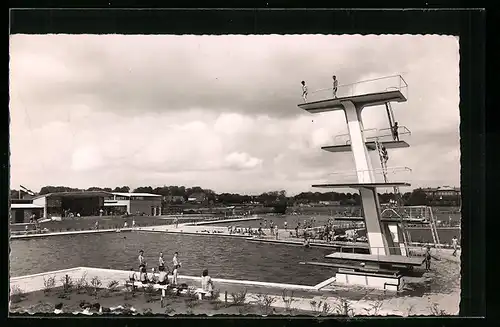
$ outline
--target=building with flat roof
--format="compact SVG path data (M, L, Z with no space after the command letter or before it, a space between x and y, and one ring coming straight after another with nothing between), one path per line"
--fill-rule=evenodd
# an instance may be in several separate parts
M63 217L71 214L83 216L99 216L104 205L104 199L109 196L109 193L101 191L74 191L72 192L66 192L52 193L35 196L32 203L43 208L43 218L56 217Z
M11 219L10 223L28 223L33 218L38 219L43 216L44 208L43 206L38 205L31 203L11 203Z
M104 205L105 211L109 214L126 214L156 216L162 215L162 196L148 193L129 193L113 192L108 194L104 201Z
M24 203L17 203L13 200L11 205L12 221L16 223L23 222L28 222L34 213L36 218L65 217L70 215L91 216L96 216L108 214L138 214L152 216L161 215L161 209L162 197L158 195L146 193L124 193L97 191L75 191L73 192L66 192L52 193L36 196L32 198L34 199L21 201Z

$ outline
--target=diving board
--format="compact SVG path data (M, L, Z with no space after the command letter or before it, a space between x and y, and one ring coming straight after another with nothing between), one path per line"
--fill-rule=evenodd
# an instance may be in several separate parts
M331 146L324 146L320 149L330 152L349 152L353 149L351 149L351 145L335 145ZM383 142L383 145L388 149L405 148L410 147L408 143L404 141L390 141L386 142ZM375 142L371 141L367 141L369 142L365 142L365 144L367 148L367 150L371 151L375 151L376 150L376 146Z
M317 188L352 188L356 189L365 188L374 188L397 187L402 187L411 186L411 184L406 182L389 182L385 183L350 183L328 184L316 184L312 185L312 187Z
M332 259L349 260L361 262L374 262L383 264L405 265L410 266L418 266L422 265L424 261L424 257L410 257L399 255L379 255L369 254L347 253L337 252L325 256L325 258Z
M405 102L407 99L400 90L395 90L391 91L387 91L357 95L335 98L331 98L323 100L299 104L298 107L307 111L310 113L319 113L340 110L346 110L342 102L348 101L353 103L356 107L361 108L369 106L373 106L382 105L388 102L394 101L399 102Z

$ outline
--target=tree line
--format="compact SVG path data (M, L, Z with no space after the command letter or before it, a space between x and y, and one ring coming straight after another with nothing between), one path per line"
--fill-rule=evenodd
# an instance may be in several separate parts
M150 193L174 198L173 203L176 199L182 203L181 197L185 201L192 195L196 193L203 193L207 203L236 204L261 203L259 204L278 203L286 203L289 205L319 203L323 201L331 202L332 201L343 205L347 204L356 205L361 205L360 195L356 193L328 192L303 192L291 197L287 196L286 190L264 192L258 195L244 195L236 193L217 193L212 190L203 188L199 186L190 187L180 186L164 186L154 188L150 186L143 186L132 189L128 186L118 186L114 188L102 187L90 187L86 189L81 189L62 186L43 186L37 194L42 195L52 193L82 191L96 191L130 193ZM411 192L407 192L403 194L385 193L379 193L379 199L381 203L386 203L390 201L402 201L404 205L458 205L459 199L446 199L438 201L428 196L422 189L418 188ZM19 190L12 189L10 194L13 199L19 198Z

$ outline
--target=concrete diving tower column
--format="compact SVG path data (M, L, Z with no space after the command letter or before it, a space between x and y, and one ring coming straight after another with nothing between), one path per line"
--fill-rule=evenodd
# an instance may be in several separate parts
M343 110L346 118L357 175L358 183L360 184L358 188L361 196L365 224L367 231L367 236L371 254L375 254L383 256L394 254L401 254L394 250L394 242L390 231L387 225L382 223L380 205L376 189L376 182L363 131L364 129L361 114L362 110L366 107L379 105L391 101L395 101L402 102L407 100L399 90L397 91L380 92L325 100L300 104L299 107L311 113L315 113L338 110Z
M363 132L364 129L361 117L362 108L357 108L352 101L342 101L341 103L344 108L346 118L351 142L351 148L353 155L359 183L376 183L372 165L365 142L365 138ZM368 241L370 248L370 253L377 253L380 255L388 255L389 247L393 246L384 235L380 214L380 205L375 187L364 187L359 189L362 201L362 207L364 215Z

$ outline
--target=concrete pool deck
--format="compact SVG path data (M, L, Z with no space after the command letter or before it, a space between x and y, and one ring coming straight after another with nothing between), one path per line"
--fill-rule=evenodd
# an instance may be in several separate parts
M319 291L316 286L275 283L269 283L257 281L236 280L213 278L215 289L220 291L219 299L224 302L226 291L228 302L232 302L231 294L247 290L246 303L255 303L255 299L258 294L265 294L275 299L272 307L285 308L285 303L282 295L285 290L289 297L293 291L293 299L292 307L300 310L311 311L311 305L312 301L327 303L333 308L343 301L347 300L354 315L362 315L373 314L374 307L378 306L378 315L396 315L400 316L415 315L428 315L432 314L430 307L435 305L448 314L454 315L459 312L460 290L455 288L448 294L433 293L423 296L399 296L389 293L384 294L379 291L363 289L348 288L332 285ZM68 269L32 275L10 278L10 289L17 287L26 293L44 290L44 280L50 277L55 277L56 287L63 285L60 279L67 275L75 281L84 276L89 281L96 276L101 280L103 287L114 280L118 281L122 286L127 279L130 271L83 267ZM200 287L200 277L180 275L179 281L195 287Z
M213 224L257 220L262 219L258 217L245 217L243 218L214 220L190 223L179 223L177 229L174 224L143 227L134 227L106 229L92 229L76 231L64 231L58 232L38 233L16 234L11 234L10 239L27 239L41 237L60 236L69 235L92 234L103 233L118 232L141 231L160 231L176 233L183 232L188 233L192 232L196 233L199 228L194 227L194 229L190 227ZM220 227L216 230L227 230L227 227ZM187 217L184 219L193 219L188 217ZM168 220L172 218L164 218Z
M55 236L73 235L88 234L109 233L113 232L117 233L118 232L129 232L133 230L132 228L122 228L118 229L104 229L92 230L70 231L58 232L50 233L28 234L11 235L10 238L13 239L25 239L46 237Z

